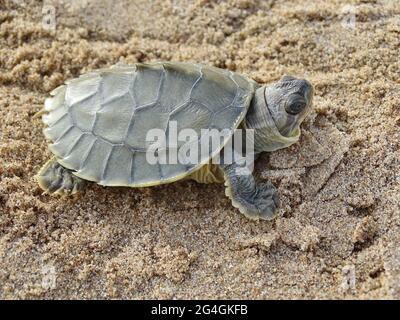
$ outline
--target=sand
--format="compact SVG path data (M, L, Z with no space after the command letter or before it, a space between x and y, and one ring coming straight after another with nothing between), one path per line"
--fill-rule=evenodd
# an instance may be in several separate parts
M1 0L0 8L0 299L94 298L255 299L396 299L400 298L400 75L400 3L396 0L326 0L322 1L252 0L209 1L205 0L114 1L110 0L62 1L44 1L54 6L43 9L42 1ZM271 180L279 189L282 205L275 220L254 222L247 219L231 206L222 185L203 185L188 181L144 189L106 188L91 184L82 195L70 199L43 195L33 177L51 154L42 133L43 125L40 119L32 117L41 107L50 90L81 73L121 61L128 63L158 60L202 62L245 74L261 83L273 82L286 73L308 78L315 86L314 110L304 125L301 141L288 149L262 156L256 169L259 180ZM52 12L56 13L55 30L50 29L41 21L50 22Z

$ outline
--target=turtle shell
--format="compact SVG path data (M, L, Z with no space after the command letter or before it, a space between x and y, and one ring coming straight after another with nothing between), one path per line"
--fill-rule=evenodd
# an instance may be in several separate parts
M116 65L110 68L94 71L72 80L54 90L45 102L45 109L48 113L43 116L43 121L47 126L44 130L45 136L51 140L50 149L62 166L72 170L76 176L107 186L130 186L135 187L148 186L175 181L187 176L209 160L220 151L228 139L217 145L210 147L197 164L176 163L176 164L149 163L146 158L146 151L152 144L145 138L149 129L159 129L164 132L168 142L172 120L176 124L178 133L183 129L193 129L200 137L193 143L200 143L203 137L201 129L235 130L245 116L256 87L255 82L233 72L199 64L159 62L157 63L140 63L133 65ZM166 154L177 151L183 144L177 144L171 147L168 143L163 150Z

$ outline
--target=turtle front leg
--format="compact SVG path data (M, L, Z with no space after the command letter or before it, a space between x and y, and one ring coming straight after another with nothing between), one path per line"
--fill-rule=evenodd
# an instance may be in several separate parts
M82 190L85 184L84 180L74 175L71 170L65 168L58 163L55 157L47 162L40 170L36 176L39 186L44 190L44 194L74 194Z
M245 166L234 163L229 165L221 165L221 169L224 171L226 190L226 194L232 201L232 205L238 208L240 212L249 218L254 219L262 219L269 220L275 217L277 208L279 205L279 200L276 188L270 183L256 183L256 182L252 174L246 170Z

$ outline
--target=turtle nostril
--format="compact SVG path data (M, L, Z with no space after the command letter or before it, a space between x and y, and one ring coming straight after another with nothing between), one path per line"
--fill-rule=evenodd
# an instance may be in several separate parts
M299 93L301 95L308 101L310 101L313 95L313 88L311 84L306 80L301 80L300 88Z
M314 90L311 84L307 83L306 87L305 88L305 92L304 96L307 101L310 102L312 99L314 94Z

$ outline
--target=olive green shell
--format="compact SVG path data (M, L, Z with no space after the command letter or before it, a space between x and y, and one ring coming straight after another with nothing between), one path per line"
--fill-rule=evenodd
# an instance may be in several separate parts
M148 186L175 181L188 175L200 167L220 151L223 146L217 146L201 159L200 164L149 164L146 160L146 151L149 146L146 136L149 129L157 128L163 130L168 138L168 126L172 120L176 121L179 130L190 127L200 134L202 129L213 128L235 130L244 118L256 87L255 82L233 72L199 64L159 62L157 63L139 63L131 66L118 64L110 68L94 71L72 80L54 90L51 97L46 100L45 109L48 113L43 116L43 121L47 126L44 130L44 134L51 142L49 148L62 166L72 170L76 176L108 186L128 186L135 187ZM166 152L172 151L167 146Z

